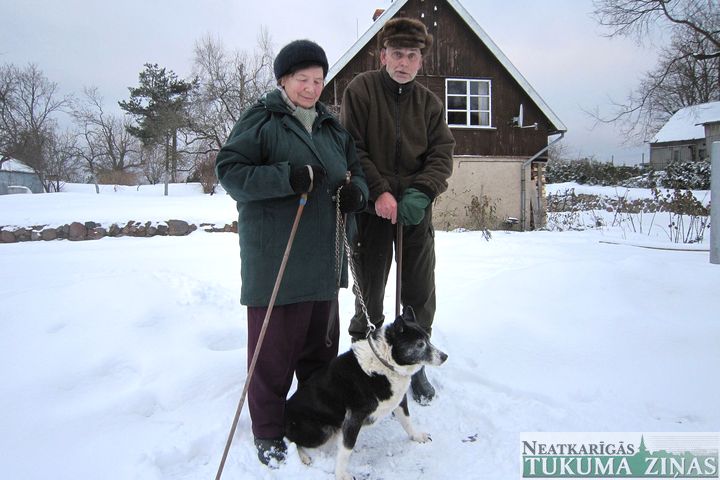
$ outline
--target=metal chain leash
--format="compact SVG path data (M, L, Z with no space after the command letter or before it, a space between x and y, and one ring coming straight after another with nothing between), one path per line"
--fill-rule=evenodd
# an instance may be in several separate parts
M343 233L345 230L345 221L340 209L340 193L344 185L338 187L335 198L336 200L336 223L335 246L335 270L337 278L336 286L339 290L341 283L342 258L343 254L342 250L344 246L342 239Z
M344 185L342 185L337 189L336 196L336 240L335 244L336 262L336 270L338 277L338 287L340 286L342 265L342 250L344 249L347 259L353 282L353 292L360 305L367 324L367 333L368 337L376 328L375 325L371 322L367 308L360 289L349 243L345 226L346 222L345 217L340 210L340 193Z

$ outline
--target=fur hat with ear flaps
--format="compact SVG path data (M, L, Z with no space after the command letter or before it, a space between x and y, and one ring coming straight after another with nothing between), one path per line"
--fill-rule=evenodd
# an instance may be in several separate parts
M401 17L388 20L378 35L378 49L382 49L386 47L407 48L420 48L422 55L431 47L433 40L432 35L427 32L427 28L420 20Z

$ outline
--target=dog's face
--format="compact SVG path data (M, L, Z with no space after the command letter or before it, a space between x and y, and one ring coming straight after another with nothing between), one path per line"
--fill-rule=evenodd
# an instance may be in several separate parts
M447 354L438 349L431 343L428 335L416 321L412 308L408 306L403 309L403 313L387 328L385 333L387 342L391 346L392 358L397 364L402 366L423 365L439 366L447 360Z

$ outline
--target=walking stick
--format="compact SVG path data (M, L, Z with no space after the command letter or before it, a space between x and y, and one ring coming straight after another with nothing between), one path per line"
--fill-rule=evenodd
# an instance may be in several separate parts
M271 296L268 308L265 315L259 336L242 393L227 441L218 471L216 476L216 480L220 480L229 451L237 426L239 419L248 391L266 332L279 288L287 263L296 232L307 200L308 194L302 193L297 211L287 244L276 279Z
M402 288L401 284L402 280L402 261L403 239L403 225L398 219L397 223L396 244L396 305L395 314L396 318L400 315L401 309L401 292Z

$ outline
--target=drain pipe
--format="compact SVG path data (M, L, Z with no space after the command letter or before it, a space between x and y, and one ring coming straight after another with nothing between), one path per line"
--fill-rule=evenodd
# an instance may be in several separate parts
M520 223L521 231L527 231L526 209L525 207L526 195L526 173L527 167L541 155L549 149L550 147L564 138L565 132L561 130L560 136L523 163L521 170L521 183L520 206ZM538 191L538 200L540 195Z

